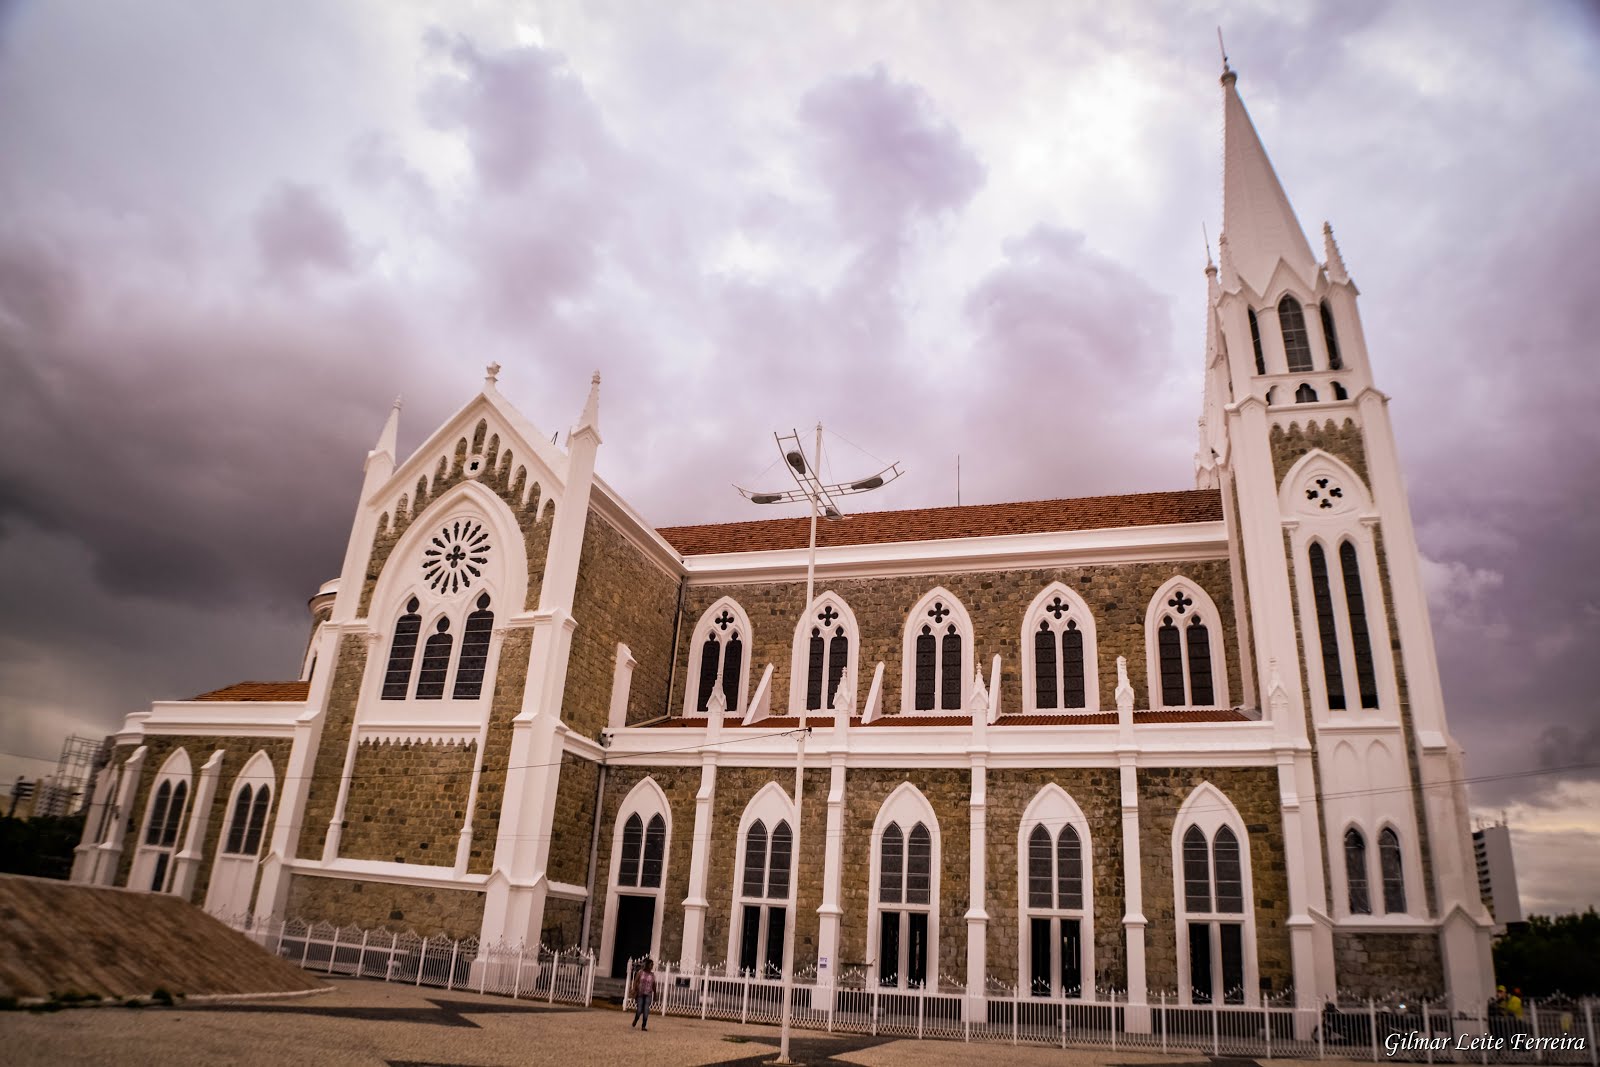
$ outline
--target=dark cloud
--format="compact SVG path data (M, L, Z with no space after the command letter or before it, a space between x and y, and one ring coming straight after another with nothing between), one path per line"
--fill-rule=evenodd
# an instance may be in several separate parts
M278 187L257 212L254 222L254 234L262 264L268 275L285 280L295 279L308 267L334 273L348 273L354 265L351 238L342 219L323 199L317 190L299 184L285 183Z

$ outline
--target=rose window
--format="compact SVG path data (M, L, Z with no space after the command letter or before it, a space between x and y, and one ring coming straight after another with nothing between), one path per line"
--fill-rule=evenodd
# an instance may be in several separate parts
M424 577L432 589L446 596L471 587L474 581L482 576L482 567L486 564L491 546L488 533L481 524L470 520L458 520L447 525L431 538L425 550L423 565Z

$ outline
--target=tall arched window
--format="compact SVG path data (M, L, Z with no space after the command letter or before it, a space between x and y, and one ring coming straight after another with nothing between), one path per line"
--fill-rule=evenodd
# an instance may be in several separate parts
M857 627L853 615L843 600L830 591L820 595L797 627L793 648L794 671L791 687L791 708L803 706L810 711L825 711L831 709L847 671L854 668L858 654L856 643Z
M1148 666L1150 671L1152 707L1215 707L1227 704L1225 662L1220 629L1213 629L1221 620L1215 605L1202 589L1185 579L1174 578L1165 584L1152 599L1147 615Z
M382 692L382 699L405 699L408 694L411 676L421 625L421 618L418 612L420 606L417 597L412 597L407 601L406 612L397 621L389 655Z
M1083 996L1083 943L1085 930L1083 845L1078 830L1072 825L1061 826L1057 834L1043 823L1035 824L1029 836L1027 851L1028 885L1027 902L1029 989L1033 996Z
M1266 371L1258 319L1253 308L1248 308L1247 313L1256 370L1257 375L1264 375Z
M746 651L751 626L740 606L729 598L722 598L703 613L691 636L690 690L686 694L686 712L707 713L719 676L725 709L728 714L741 714L744 709L747 675Z
M938 937L939 851L937 818L926 798L910 783L901 783L884 802L875 821L869 905L869 971L884 988L920 989L938 975Z
M1343 366L1332 315L1328 304L1324 301L1318 305L1320 316L1328 357L1328 370L1342 370Z
M157 789L147 825L145 844L150 845L160 845L166 823L167 813L171 802L172 782L162 781Z
M738 957L740 973L772 978L781 976L787 909L790 894L793 834L788 820L778 822L769 835L764 821L758 818L747 829L744 841L744 870L736 912L740 920ZM770 900L781 900L782 904L771 904Z
M1351 827L1344 833L1344 849L1348 891L1348 906L1352 915L1366 915L1372 913L1368 882L1366 845L1364 837L1357 828Z
M1180 970L1186 980L1180 991L1180 1003L1257 1003L1254 927L1247 843L1237 811L1213 785L1201 784L1180 808L1174 831L1174 865L1184 873L1177 891Z
M647 777L636 784L619 805L611 831L610 862L601 937L601 959L609 959L612 977L626 977L630 961L658 954L663 919L672 814L664 794L653 778Z
M1081 598L1059 581L1047 587L1034 601L1025 617L1023 637L1024 711L1091 711L1099 708L1095 629L1093 620Z
M177 848L180 830L184 822L188 793L188 777L190 766L186 752L180 749L168 758L159 775L147 811L143 846L127 883L133 887L144 887L157 892L165 891L169 888L172 858Z
M1385 912L1391 914L1404 913L1406 909L1406 900L1402 854L1398 835L1393 828L1386 828L1379 834L1379 854Z
M249 825L251 804L253 793L252 787L247 785L237 794L231 815L228 834L224 851L230 854L242 854L245 850L245 839Z
M961 710L965 691L964 681L971 677L973 658L970 618L959 601L943 589L935 589L921 599L908 616L903 649L904 661L902 711L953 712Z
M494 614L490 609L491 599L486 591L477 598L475 610L467 615L453 692L454 699L476 699L481 696L494 622Z
M1329 709L1346 709L1346 702L1333 603L1329 588L1327 563L1322 545L1313 542L1308 551L1323 671Z
M1373 656L1356 549L1347 539L1340 545L1340 560L1357 674L1362 708L1377 708L1379 704Z
M436 632L429 636L425 644L415 694L417 699L442 699L449 670L454 637L449 633L450 620L446 617L440 617L436 624Z
M1288 371L1294 373L1310 371L1313 367L1305 318L1301 304L1291 295L1285 293L1278 305L1279 321L1285 348Z

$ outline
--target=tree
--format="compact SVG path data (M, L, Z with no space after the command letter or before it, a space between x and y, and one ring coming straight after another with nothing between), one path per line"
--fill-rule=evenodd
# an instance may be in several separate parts
M1535 915L1525 924L1511 930L1494 944L1494 956L1497 981L1508 988L1521 988L1524 997L1547 997L1558 993L1570 996L1600 995L1600 914L1591 906L1585 913L1551 917Z
M73 816L43 816L25 820L0 816L0 872L63 879L70 877L75 848L82 836L85 815L81 813Z

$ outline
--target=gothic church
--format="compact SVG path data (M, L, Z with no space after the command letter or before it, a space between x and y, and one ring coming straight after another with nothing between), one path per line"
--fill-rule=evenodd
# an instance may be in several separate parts
M637 955L770 975L786 956L818 982L981 991L997 983L1044 996L1248 1004L1287 997L1313 1007L1339 990L1488 998L1490 920L1476 891L1460 750L1448 731L1415 538L1386 404L1365 345L1355 286L1326 225L1320 262L1308 244L1228 72L1224 72L1224 208L1218 262L1209 264L1204 396L1195 490L869 513L819 525L815 599L806 600L806 518L657 529L597 476L599 376L563 451L502 398L492 368L482 390L407 459L396 455L397 409L370 453L341 572L310 601L314 627L299 680L238 685L129 715L95 788L74 879L179 895L224 916L293 917L593 950L604 974Z

